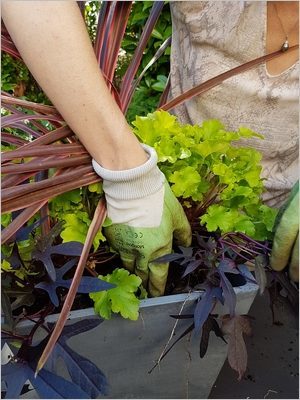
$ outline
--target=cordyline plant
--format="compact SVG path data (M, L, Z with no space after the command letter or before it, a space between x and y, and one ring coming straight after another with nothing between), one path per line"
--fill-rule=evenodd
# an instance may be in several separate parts
M19 256L17 242L27 238L39 225L43 236L38 240L32 256L44 265L44 274L49 278L34 287L47 291L52 303L36 316L22 316L26 319L36 318L34 327L28 336L20 337L8 329L4 334L7 340L20 340L22 344L12 357L16 359L27 360L28 364L10 363L6 365L3 374L7 389L7 397L17 397L27 379L33 380L37 389L42 396L50 398L55 394L65 398L95 397L105 392L105 378L95 365L85 360L87 366L78 372L78 365L83 365L83 360L77 355L71 354L71 350L66 344L67 338L96 326L94 320L84 326L64 327L77 292L85 293L104 290L114 286L97 278L82 277L85 268L90 272L87 262L93 242L106 217L105 201L101 199L96 207L83 246L76 241L53 246L53 241L59 232L59 228L52 227L50 222L48 202L55 197L75 189L87 186L102 181L92 168L90 156L67 125L55 107L31 102L16 98L7 93L2 92L1 96L3 113L2 120L2 141L7 147L2 156L2 214L12 213L12 219L2 231L2 244L13 244L13 250L9 259L4 259L15 270L20 274L14 273L15 282L20 284L22 299L28 301L32 287L29 276L24 280L21 273L22 261ZM144 73L151 66L170 44L170 38L165 41L139 77L136 76L146 46L164 4L160 1L154 2L136 50L118 89L113 85L118 56L132 5L132 1L102 2L94 47L99 66L110 90L121 110L126 113L134 92ZM206 91L234 75L267 60L269 56L264 56L222 74L194 88L167 103L169 84L162 95L159 106L163 110L169 110L187 99ZM68 359L67 366L74 382L73 386L69 383L61 393L62 379L47 370L40 371L50 357L56 357L62 354ZM56 287L68 288L58 320L54 327L44 324L45 317L52 312L57 304ZM20 60L22 59L6 30L2 25L2 47L3 51ZM3 308L9 327L14 327L8 289L3 298ZM46 339L36 346L32 345L34 333L41 326L47 333ZM58 269L54 267L52 257L56 254L64 255L66 263ZM229 235L218 242L218 246L227 246L229 241L233 241L233 247L242 244L234 242L235 239ZM188 265L186 275L200 264L196 262ZM71 281L63 276L76 266ZM257 256L266 248L256 248L254 244L252 250ZM219 296L216 290L205 296L212 299ZM198 319L196 328L199 330L205 321L201 315L200 328ZM98 378L91 382L89 378L92 371ZM14 386L16 373L19 378L20 385ZM29 222L35 215L39 215L39 219L33 223ZM54 384L54 389L47 385L50 379ZM224 277L223 288L228 289L227 282ZM83 2L78 3L83 12ZM8 273L8 288L11 283ZM199 316L199 305L195 312ZM280 51L272 55L281 55ZM37 376L33 371L40 372Z

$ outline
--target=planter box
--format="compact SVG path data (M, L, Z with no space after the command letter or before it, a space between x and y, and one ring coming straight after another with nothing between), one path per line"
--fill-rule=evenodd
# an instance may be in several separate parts
M169 339L176 320L168 316L172 314L179 314L184 302L183 313L189 313L196 299L201 296L201 292L194 292L190 294L182 294L144 300L141 303L139 321L132 321L126 320L116 315L110 320L102 323L95 329L71 338L67 343L75 350L95 363L105 374L110 385L109 392L106 398L150 398L154 399L167 398L207 398L214 383L222 367L227 355L227 346L222 340L211 333L207 353L202 360L199 356L199 347L200 337L193 334L188 335L176 344L159 366L155 368L151 374L148 373L158 359ZM247 314L259 287L251 282L243 286L235 288L237 296L237 314ZM71 311L69 320L75 322L84 318L90 318L94 316L94 309ZM192 320L179 320L175 332L175 338L190 324ZM229 312L225 307L219 306L212 312L223 314ZM31 390L23 398L37 398ZM57 320L57 315L53 315L48 318L48 322ZM59 368L58 373L66 377L67 372ZM27 322L19 325L26 329Z

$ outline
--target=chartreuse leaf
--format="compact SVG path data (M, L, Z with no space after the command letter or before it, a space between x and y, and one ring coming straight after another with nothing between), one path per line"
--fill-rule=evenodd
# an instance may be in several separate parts
M259 208L260 218L265 225L268 231L272 232L276 216L277 216L278 210L276 209L274 209L262 204Z
M68 212L73 209L79 209L83 208L82 196L81 193L80 189L77 189L70 191L57 196L51 200L51 206L54 212L58 212L59 213L61 211Z
M63 215L63 219L65 222L64 227L60 235L64 242L77 241L84 244L91 221L87 213L83 211L77 211L77 212L65 214ZM96 235L93 242L94 247L95 251L99 246L100 242L106 240L104 236L100 230Z
M259 139L264 139L264 136L253 131L246 127L241 126L239 129L238 134L239 132L240 136L247 138L254 137L261 138Z
M121 314L125 318L133 320L137 320L139 315L138 311L140 301L135 295L135 293L142 282L141 278L133 274L130 274L126 269L115 269L112 274L104 276L99 276L100 279L116 285L115 288L105 291L94 293L90 293L90 298L95 301L94 307L96 312L102 317L110 320L112 312Z
M12 218L12 214L10 213L5 213L7 214L2 214L1 217L1 224L4 228L8 226L11 222Z
M218 205L214 204L208 208L208 212L200 218L201 223L206 225L207 230L211 232L211 231L215 231L219 229L226 231L229 231L232 224L232 216L228 210L228 209L220 205Z
M91 183L88 187L88 190L93 193L96 193L100 195L103 193L102 182L97 182L92 184Z
M232 142L244 138L264 138L246 127L241 127L236 131L228 131L219 120L208 120L203 122L201 126L196 125L182 124L173 115L161 110L143 117L137 117L133 123L135 134L145 143L155 148L158 155L159 167L165 175L175 195L188 207L192 206L193 202L197 202L202 214L201 223L205 224L209 231L220 230L222 234L229 231L242 232L258 240L268 239L270 235L270 228L273 223L273 214L276 212L268 207L261 209L262 204L263 181L260 176L261 172L261 152L251 148L233 145Z
M235 230L246 234L252 237L255 233L255 227L249 216L246 215L236 210L224 207L220 205L215 204L210 206L207 210L208 212L200 218L201 223L206 225L207 230L210 232L215 231L219 229L224 232L234 231Z
M203 181L200 175L193 167L188 166L178 171L176 171L169 177L169 181L174 184L171 186L172 190L177 197L189 198L190 197L195 201L202 200L203 196L202 194L209 188L209 182Z

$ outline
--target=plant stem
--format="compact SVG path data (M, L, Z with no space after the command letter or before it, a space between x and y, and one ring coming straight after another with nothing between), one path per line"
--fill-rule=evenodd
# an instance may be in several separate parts
M15 334L11 332L4 330L6 329L1 329L1 332L14 339L18 339L23 341L26 340L27 336L23 336Z

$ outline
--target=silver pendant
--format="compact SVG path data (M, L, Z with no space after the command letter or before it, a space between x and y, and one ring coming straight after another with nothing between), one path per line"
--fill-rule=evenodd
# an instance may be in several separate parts
M281 51L284 52L288 50L289 48L289 44L288 40L286 40L281 47Z

